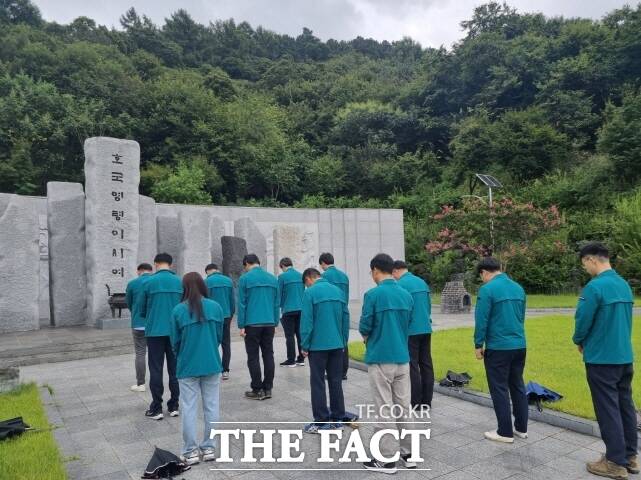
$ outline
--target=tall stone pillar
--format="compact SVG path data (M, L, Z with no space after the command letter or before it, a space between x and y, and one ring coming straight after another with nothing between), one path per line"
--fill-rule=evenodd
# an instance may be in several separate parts
M248 217L244 217L234 221L234 236L245 240L248 253L252 253L257 255L263 267L267 269L267 244L265 236L261 232L252 219Z
M181 275L190 272L197 272L204 276L205 266L211 262L211 235L210 228L211 214L207 210L194 207L185 207L180 210L178 215L179 235L179 259L177 272Z
M85 250L85 197L82 185L78 183L50 182L47 185L47 225L49 240L49 296L52 325L59 326L84 325L87 321L86 312L87 297L86 292Z
M9 194L0 194L0 245L2 249L0 257L0 333L5 332L35 330L39 328L39 265L40 261L39 248L39 218L32 199Z
M111 293L124 293L128 281L135 276L139 239L139 197L138 190L140 178L140 148L138 142L105 137L95 137L86 140L84 145L85 157L85 184L86 255L88 298L88 323L103 328L108 328L125 326L129 320L129 311L124 309L122 319L113 319L108 302L108 286Z
M137 263L146 263L153 264L153 259L157 253L157 233L156 210L156 203L152 198L141 195L139 197L139 231L138 254Z

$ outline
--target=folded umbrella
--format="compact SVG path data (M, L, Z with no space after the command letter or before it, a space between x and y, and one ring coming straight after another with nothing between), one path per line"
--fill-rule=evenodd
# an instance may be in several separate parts
M529 403L536 403L538 411L542 411L542 402L545 401L550 402L554 402L559 400L564 397L558 393L547 388L537 383L533 382L529 382L526 386L526 392Z
M451 387L461 387L469 383L472 378L467 372L459 373L448 370L446 377L442 379L439 383L440 386Z
M178 475L190 469L191 467L185 463L176 455L168 451L155 447L154 453L142 477L144 479L173 478L174 475Z
M31 428L30 426L23 422L22 416L8 420L0 421L0 440L4 440L12 437L20 435Z

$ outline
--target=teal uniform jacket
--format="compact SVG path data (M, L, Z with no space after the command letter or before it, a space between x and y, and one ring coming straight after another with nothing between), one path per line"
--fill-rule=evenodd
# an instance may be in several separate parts
M278 280L280 299L279 303L282 314L299 311L302 311L302 300L305 289L302 279L302 274L292 267L279 275Z
M144 286L151 275L150 273L145 273L128 282L126 289L126 301L131 314L131 329L140 328L144 328L146 323L145 317L142 314L142 307L144 292Z
M349 311L341 290L324 279L320 278L304 292L302 308L300 329L301 339L301 347L303 351L316 351L342 349L346 346L349 336L349 330L350 322Z
M526 298L523 288L504 273L500 273L479 289L475 310L475 325L474 340L476 348L482 348L484 344L486 349L495 350L509 350L526 348L526 343L524 327Z
M199 377L222 373L222 364L219 349L222 340L224 319L222 308L218 303L210 299L203 298L201 302L203 313L202 321L196 318L191 314L187 303L183 302L178 304L171 313L170 334L171 344L177 359L176 378Z
M584 288L579 300L575 316L575 330L572 342L583 347L583 359L585 363L594 364L629 364L633 362L633 353L631 339L633 303L633 296L630 286L615 270L607 270L593 278Z
M367 337L366 345L365 364L384 364L388 363L399 364L409 363L408 340L409 325L412 317L413 303L412 296L392 279L388 279L381 282L365 294L359 326L359 330L362 335Z
M146 337L170 336L170 322L172 309L181 302L183 292L181 279L172 271L168 270L159 270L155 274L150 275L144 287L141 314L146 318L146 328L145 333Z
M209 298L214 300L221 306L223 313L225 319L230 318L235 314L235 303L233 283L231 279L218 271L207 276L206 283L209 294Z
M432 334L431 315L431 308L430 289L426 282L422 279L409 272L405 272L398 280L399 285L411 294L414 303L412 317L409 327L409 335Z
M275 276L267 272L260 267L255 267L240 276L238 287L238 300L237 317L238 327L242 329L247 326L258 325L263 325L276 326L279 321L279 305L278 282Z
M345 301L349 304L349 280L347 275L343 272L332 265L322 274L322 277L334 285L341 289L343 293Z

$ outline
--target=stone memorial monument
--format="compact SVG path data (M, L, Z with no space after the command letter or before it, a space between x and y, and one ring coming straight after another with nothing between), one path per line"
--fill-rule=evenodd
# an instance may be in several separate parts
M245 240L248 253L253 253L257 255L263 267L267 268L267 247L266 240L264 236L251 218L247 217L243 217L234 222L234 236Z
M47 223L49 243L48 255L49 261L49 271L50 307L52 324L57 326L86 325L86 307L87 303L85 265L85 197L82 185L78 183L50 182L47 185Z
M235 286L238 284L238 280L240 276L244 271L242 262L243 258L248 252L245 240L241 238L230 236L223 236L221 239L223 258L222 269L223 273L231 278Z
M85 141L85 185L60 182L49 182L46 197L31 197L0 193L0 332L31 330L51 326L87 325L102 328L129 327L129 314L123 297L127 282L135 277L137 264L144 262L151 263L158 252L166 252L173 255L176 272L197 271L202 273L206 263L215 262L236 282L243 271L242 258L248 253L255 253L266 270L278 273L278 260L283 257L291 257L297 269L316 266L320 252L332 252L338 265L351 277L350 300L357 303L373 283L367 272L367 265L372 256L384 250L395 258L404 258L402 211L374 209L333 209L255 208L208 205L197 206L162 204L139 194L140 164L140 149L136 141L99 137Z
M37 211L34 204L29 198L10 194L0 194L0 273L0 333L4 332L34 330L39 328L39 265L40 261L39 242L40 229Z
M86 139L84 146L85 154L85 174L86 265L88 301L87 306L87 324L105 328L125 325L128 319L113 319L107 300L109 293L123 293L127 283L135 274L138 256L139 232L139 208L140 148L137 142L104 137Z

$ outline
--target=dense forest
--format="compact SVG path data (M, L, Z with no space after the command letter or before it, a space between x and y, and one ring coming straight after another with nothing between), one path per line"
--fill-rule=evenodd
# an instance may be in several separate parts
M202 25L181 9L159 26L133 8L122 14L119 29L109 29L83 16L66 25L43 20L37 7L28 0L0 0L0 192L43 195L48 181L83 181L83 140L89 136L104 135L138 140L142 151L142 192L164 202L331 207L396 207L405 211L407 260L438 289L454 271L461 270L492 249L530 292L572 290L584 280L575 253L581 242L592 239L607 240L617 259L617 266L637 288L641 281L641 5L612 11L600 20L549 18L537 13L520 13L506 4L489 3L473 10L462 26L461 40L449 49L424 48L409 38L393 42L359 38L350 41L320 40L308 28L295 38L229 19ZM494 174L503 184L490 214L485 188L472 182L474 172ZM490 238L488 216L493 215L494 239Z

